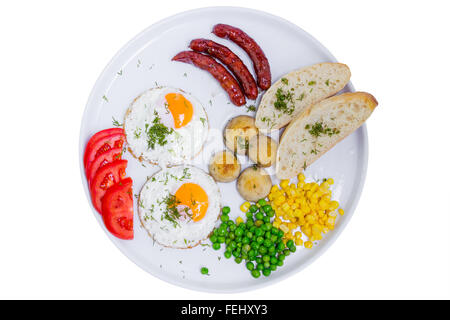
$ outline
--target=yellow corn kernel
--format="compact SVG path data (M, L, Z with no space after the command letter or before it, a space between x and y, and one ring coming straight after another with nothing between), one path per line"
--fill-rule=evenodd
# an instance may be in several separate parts
M277 185L273 185L271 189L272 194L273 193L277 191L279 191L279 189Z
M238 225L244 222L243 218L242 217L238 217L236 220L236 224Z
M249 202L245 202L240 206L240 210L243 212L247 212L249 210L250 204Z
M331 211L332 211L336 210L339 206L339 203L336 201L331 201L330 203L330 207L329 207Z
M313 247L313 243L310 241L306 241L304 244L305 248L311 249Z
M303 245L303 241L300 237L300 239L295 239L295 244L298 246L302 246Z
M332 178L328 178L330 179L326 179L328 180L326 181L329 185L333 185L334 184L334 180Z
M285 179L286 180L282 180L280 183L280 187L283 189L285 189L289 184L289 180Z
M279 229L286 233L289 232L289 229L287 225L283 223L283 224L280 225Z
M299 173L297 177L299 181L304 181L305 179L305 177L303 173Z
M343 209L339 209L338 212L340 215L344 215L344 210Z
M292 230L297 228L297 225L294 223L289 223L288 226L289 229Z

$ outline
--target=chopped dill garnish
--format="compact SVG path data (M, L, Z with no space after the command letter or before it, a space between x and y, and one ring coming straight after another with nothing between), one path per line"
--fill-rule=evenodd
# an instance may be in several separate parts
M288 85L289 84L288 79L284 78L282 78L281 81L283 84Z
M247 112L252 112L256 111L256 106L254 105L248 105L250 106L246 106L247 110Z
M153 125L149 127L149 124L145 123L145 132L147 135L148 149L154 149L156 144L163 146L168 143L167 142L166 137L174 131L171 127L170 129L160 122L160 118L157 113L156 110L154 113L156 117L153 121Z
M295 106L293 100L293 96L291 92L284 93L282 89L280 88L279 88L276 93L276 102L273 104L276 109L288 114L292 114L295 108ZM290 103L290 107L289 108L288 103Z
M312 86L316 84L316 81L311 81L307 83L309 84L307 85Z
M113 121L112 122L113 126L120 127L124 125L120 123L119 123L113 116L112 119Z
M311 135L315 137L319 137L321 134L331 136L335 134L339 134L340 132L341 131L336 128L329 128L321 122L316 122L316 123L312 125L306 124L305 128Z

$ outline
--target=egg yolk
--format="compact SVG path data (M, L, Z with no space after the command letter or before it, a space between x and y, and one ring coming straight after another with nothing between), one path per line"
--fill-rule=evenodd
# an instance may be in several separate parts
M185 98L182 94L176 93L168 93L165 97L168 104L168 108L171 113L173 117L174 123L174 128L180 128L186 125L191 121L193 114L193 108L191 102Z
M179 204L184 205L190 208L192 212L192 221L196 222L200 221L205 215L209 205L208 201L208 197L206 193L199 185L192 183L185 183L176 191L175 196L179 203Z

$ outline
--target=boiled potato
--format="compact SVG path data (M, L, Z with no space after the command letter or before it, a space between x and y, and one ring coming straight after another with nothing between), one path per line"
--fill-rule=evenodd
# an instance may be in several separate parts
M269 137L264 135L258 134L249 140L249 151L248 155L251 160L261 166L266 167L270 167L276 160L277 153L277 149L278 145L274 140Z
M209 164L209 172L214 179L219 182L230 182L236 179L239 175L241 168L240 162L239 161L234 154L228 151L224 150L216 153L212 157Z
M233 152L238 154L243 155L247 154L249 145L249 140L254 136L258 135L258 130L255 124L255 120L253 117L242 115L234 118L230 120L225 128L224 133L224 137L226 146Z
M266 171L266 170L257 166L253 166L244 170L240 175L237 182L237 188L239 193L245 200L254 202L266 197L269 193L272 186L272 182L270 176Z

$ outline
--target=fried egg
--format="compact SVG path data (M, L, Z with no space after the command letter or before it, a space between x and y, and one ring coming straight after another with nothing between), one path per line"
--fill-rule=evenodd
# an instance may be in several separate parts
M163 167L177 165L184 163L188 160L194 158L201 150L207 138L209 127L207 115L203 106L194 96L179 89L168 87L157 87L147 91L134 100L127 112L124 122L124 127L129 149L134 156L140 160L159 165Z
M193 166L183 165L163 169L148 179L140 193L138 203L138 213L142 225L154 240L164 246L184 249L196 246L212 232L220 214L220 206L221 200L219 188L213 178L202 170Z

